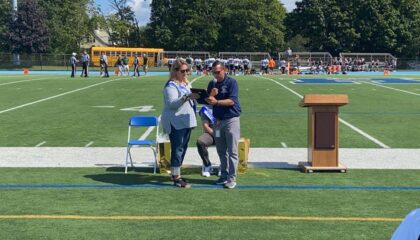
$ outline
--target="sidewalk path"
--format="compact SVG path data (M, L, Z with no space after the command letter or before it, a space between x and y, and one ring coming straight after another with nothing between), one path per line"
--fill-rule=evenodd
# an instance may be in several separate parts
M119 147L17 147L11 148L7 147L0 147L0 167L103 167L122 166L125 161L125 148ZM339 162L350 169L420 169L420 149L350 149L342 148L339 152ZM307 148L251 148L248 162L250 167L273 168L297 168L299 162L307 161ZM132 148L132 155L138 166L151 166L153 159L153 154L151 150L147 148ZM184 161L184 165L195 166L201 166L201 161L199 156L195 147L189 147ZM215 166L219 164L215 148L209 148L210 157Z

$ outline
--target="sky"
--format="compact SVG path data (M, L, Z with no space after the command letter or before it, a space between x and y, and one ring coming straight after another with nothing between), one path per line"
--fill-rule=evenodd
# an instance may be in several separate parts
M142 26L145 25L149 22L150 14L150 6L149 6L152 0L127 0L128 3L132 8L135 13L140 25ZM106 15L113 10L110 6L110 0L95 0L96 4L98 4L105 15ZM281 0L281 2L285 5L286 9L289 13L291 11L295 8L295 4L296 0Z

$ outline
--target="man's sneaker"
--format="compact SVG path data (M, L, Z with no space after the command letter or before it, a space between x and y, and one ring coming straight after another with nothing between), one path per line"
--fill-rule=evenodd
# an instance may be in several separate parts
M191 185L183 179L181 178L176 178L178 179L174 179L174 186L181 188L191 188Z
M202 168L202 176L205 177L210 177L211 175L212 168L211 165L206 167L206 166L203 165Z
M219 178L216 182L217 185L223 185L227 183L227 179L225 178Z
M228 180L230 181L227 181L224 185L225 188L232 189L236 187L236 182L232 180Z

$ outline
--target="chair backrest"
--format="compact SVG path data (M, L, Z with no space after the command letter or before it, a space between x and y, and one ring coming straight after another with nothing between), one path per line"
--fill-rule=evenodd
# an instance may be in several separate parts
M130 118L129 122L129 126L158 126L158 122L159 122L157 117L153 116L134 116Z

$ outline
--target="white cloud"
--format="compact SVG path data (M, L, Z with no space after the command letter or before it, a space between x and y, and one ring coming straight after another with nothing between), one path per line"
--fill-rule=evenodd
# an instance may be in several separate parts
M132 9L136 15L137 20L139 21L139 25L144 26L142 25L146 25L149 22L150 18L150 5L152 0L132 0L128 1L128 3L132 8Z
M287 11L287 12L291 12L296 6L295 4L296 0L281 0L281 3L283 3Z

